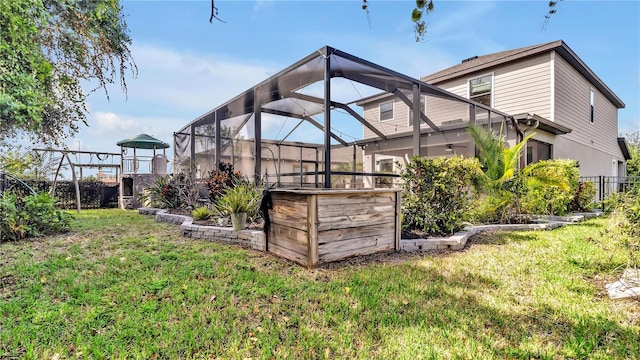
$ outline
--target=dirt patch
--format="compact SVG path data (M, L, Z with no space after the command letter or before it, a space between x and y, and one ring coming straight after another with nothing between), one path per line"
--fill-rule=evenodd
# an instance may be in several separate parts
M17 288L16 283L16 279L13 275L9 274L0 277L0 300L4 300L12 298L15 296Z

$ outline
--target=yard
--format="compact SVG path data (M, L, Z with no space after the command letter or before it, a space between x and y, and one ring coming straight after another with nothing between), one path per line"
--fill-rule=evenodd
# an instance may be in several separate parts
M311 270L266 254L235 247L180 237L178 227L160 223L132 211L98 210L81 212L70 233L32 240L0 244L0 359L19 358L326 358L377 358L400 359L435 358L608 358L640 358L640 307L638 301L610 301L603 290L604 284L616 280L626 259L601 237L607 219L598 219L548 232L494 233L474 237L464 251L418 255L396 254L354 259Z

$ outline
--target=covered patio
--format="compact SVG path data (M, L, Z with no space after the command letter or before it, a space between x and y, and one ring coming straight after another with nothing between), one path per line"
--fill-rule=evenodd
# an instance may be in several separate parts
M174 172L193 172L197 178L203 178L222 161L231 163L251 179L283 187L311 187L326 188L345 187L360 188L389 187L389 181L372 180L398 176L380 166L380 160L387 156L393 158L405 158L415 155L439 156L453 154L475 154L475 150L464 129L472 122L497 129L503 127L510 132L509 138L517 141L522 135L517 122L512 116L331 47L325 46L267 79L199 117L174 133ZM361 100L380 96L391 96L408 106L408 120L413 128L409 131L390 131L381 120L364 114L358 106ZM425 108L422 98L426 98L426 109L433 103L441 110L430 114Z

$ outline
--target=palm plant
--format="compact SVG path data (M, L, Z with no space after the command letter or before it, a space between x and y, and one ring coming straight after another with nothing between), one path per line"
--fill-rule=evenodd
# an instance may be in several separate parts
M528 140L535 136L535 132L527 136L513 147L509 147L504 140L501 127L499 135L489 129L471 124L467 129L479 152L478 157L484 174L481 178L480 186L486 195L483 212L486 217L482 220L505 222L512 222L522 209L521 204L523 196L530 190L543 188L547 186L556 186L564 190L569 190L569 181L561 175L563 171L553 171L554 166L560 168L564 165L551 162L535 163L527 166L520 172L519 167L519 160Z

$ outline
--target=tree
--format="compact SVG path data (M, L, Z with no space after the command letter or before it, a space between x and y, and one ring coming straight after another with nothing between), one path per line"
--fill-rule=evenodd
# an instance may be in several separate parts
M523 169L519 169L519 160L528 140L536 134L534 133L529 135L513 147L509 148L503 139L502 131L498 134L491 130L483 127L470 124L468 131L479 152L478 156L483 174L480 178L480 188L487 196L482 213L486 216L482 221L497 221L502 223L516 220L516 216L522 213L524 197L531 194L535 190L554 187L566 191L571 191L571 185L566 173L567 164L560 162L541 162L528 165Z
M24 135L44 143L60 143L65 137L75 134L80 123L86 124L86 110L84 102L88 94L101 88L108 98L107 86L119 78L122 89L126 93L125 75L129 69L135 77L137 70L129 49L131 42L120 4L118 0L0 0L0 85L0 140ZM82 86L85 82L95 87L89 91L83 90Z
M30 179L41 180L55 175L61 158L52 152L40 152L32 150L31 151L24 149L21 145L10 147L0 147L0 170L22 179ZM61 169L66 169L68 168L65 164Z
M640 131L631 134L627 134L626 138L628 147L631 155L631 159L626 162L626 167L627 176L640 176Z
M415 0L415 6L411 13L411 20L414 24L414 30L416 42L423 40L427 30L427 25L423 17L434 11L434 5L433 0ZM556 6L564 0L550 0L547 5L548 7L547 13L544 17L543 29L545 30L551 18L557 11ZM215 5L215 0L211 0L211 15L208 22L212 22L214 18L221 22L225 22L218 17L219 13L219 9ZM369 0L362 0L362 8L369 16Z

